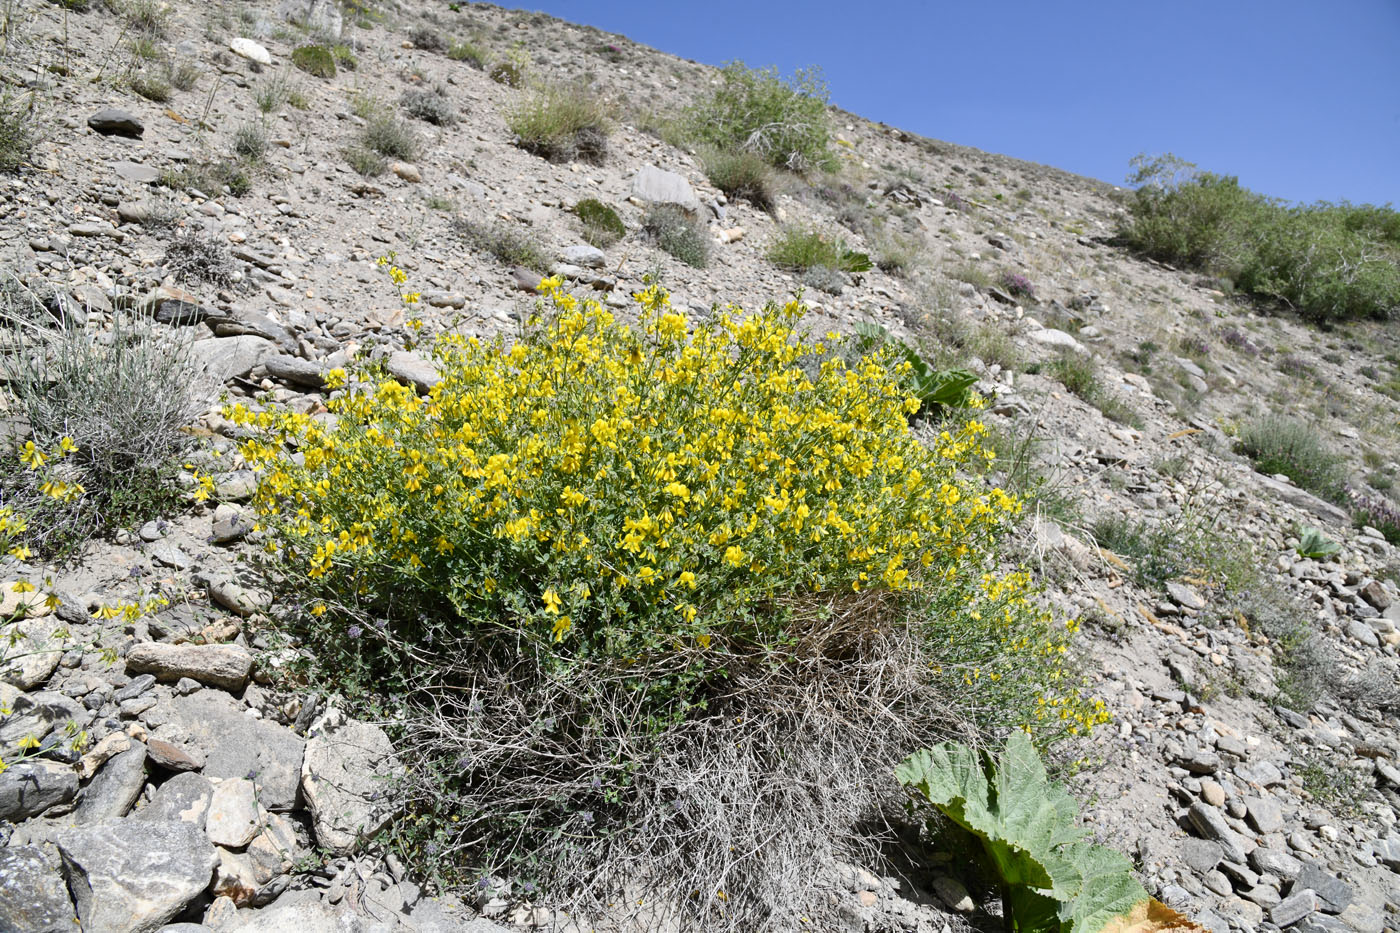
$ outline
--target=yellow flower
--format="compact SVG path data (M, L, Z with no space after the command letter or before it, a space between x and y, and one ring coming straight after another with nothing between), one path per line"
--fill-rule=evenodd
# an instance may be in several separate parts
M743 549L735 545L730 545L726 550L724 556L725 562L735 567L743 565L747 559L747 555Z
M46 457L36 446L32 440L27 440L20 454L21 462L25 464L29 469L34 470L41 466L46 461Z
M27 581L18 581L11 585L12 591L20 594L33 592L37 589L33 584Z
M690 571L685 571L680 574L679 580L681 584L692 590L696 588L696 577L694 573Z
M40 741L32 735L28 735L18 740L17 746L22 750L31 749L40 747Z
M562 641L565 635L571 629L571 621L568 615L561 615L555 621L552 627L553 640L557 643Z
M558 614L561 606L561 601L555 589L552 587L547 588L542 597L545 607L546 614Z

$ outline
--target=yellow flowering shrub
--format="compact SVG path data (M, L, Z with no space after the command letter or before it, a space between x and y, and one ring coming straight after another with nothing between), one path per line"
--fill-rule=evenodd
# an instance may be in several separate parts
M347 599L393 617L401 638L422 638L430 628L423 614L451 607L448 638L508 633L566 657L632 658L657 652L696 650L702 670L720 668L727 653L777 647L793 635L772 602L794 592L955 589L968 612L986 611L1000 620L1006 653L1063 654L1065 635L1027 603L1028 580L988 575L998 534L1020 504L1000 489L983 489L965 465L992 456L980 443L984 427L974 419L924 445L909 432L907 417L919 404L901 390L901 365L880 354L849 365L822 343L798 336L799 303L746 315L733 308L698 326L670 306L666 292L655 285L635 295L637 323L623 323L596 301L576 299L556 279L543 281L544 300L530 336L512 344L443 334L433 348L441 379L425 396L376 371L332 372L331 420L278 409L230 408L231 420L253 429L241 452L261 476L256 507L288 563L331 603Z
M278 619L305 646L310 673L387 722L413 762L395 791L405 808L389 839L429 873L457 883L495 874L576 898L576 907L613 903L620 884L645 883L728 929L757 929L792 893L782 879L882 803L891 768L911 750L959 734L1026 729L1043 745L1103 720L1103 710L1080 697L1067 624L1041 608L1028 575L1003 568L997 544L1021 509L1018 500L985 482L991 455L976 417L914 434L906 365L887 350L853 360L844 346L803 335L799 303L687 319L655 285L638 292L626 318L544 279L537 313L516 341L440 334L431 346L440 379L422 395L369 363L328 372L329 412L306 414L256 402L226 410L242 432L241 454L260 476L255 503L280 592ZM411 310L405 272L392 265L389 280ZM622 882L602 867L630 865Z

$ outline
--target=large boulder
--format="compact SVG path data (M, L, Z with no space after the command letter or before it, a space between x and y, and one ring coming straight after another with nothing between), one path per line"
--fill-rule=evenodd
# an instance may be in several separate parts
M666 171L651 165L644 165L632 180L632 196L642 201L654 204L667 204L676 206L690 213L699 211L700 202L689 182L682 176L674 172Z
M351 853L361 840L373 835L389 823L393 813L391 781L403 772L387 734L376 725L347 719L334 709L321 719L312 729L302 766L302 790L313 817L313 826L317 843L338 853Z
M30 690L44 684L56 668L66 646L56 635L60 624L51 615L0 626L0 644L6 645L10 660L0 667L0 678L22 690ZM0 618L7 617L1 611Z
M147 752L144 745L138 743L133 747L116 755L105 764L85 789L83 799L73 813L74 822L85 825L97 823L126 815L134 805L145 783L145 767Z
M107 933L151 933L170 921L209 886L217 861L216 849L199 828L188 822L157 822L120 819L61 831L54 839L61 855L83 930Z
M43 851L36 846L0 848L0 929L12 933L80 933L74 914L74 908L61 872L44 857Z
M309 32L326 39L340 39L343 29L343 17L338 3L333 0L281 0L276 9L278 18L301 27Z

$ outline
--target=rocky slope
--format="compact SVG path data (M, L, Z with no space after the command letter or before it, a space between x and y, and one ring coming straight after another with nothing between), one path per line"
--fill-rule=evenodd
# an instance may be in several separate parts
M1270 411L1316 420L1362 485L1398 471L1394 328L1358 324L1325 332L1233 302L1211 282L1132 258L1109 242L1120 207L1108 185L837 114L839 173L784 182L772 214L723 198L696 159L645 129L705 92L715 72L595 30L482 5L411 4L344 19L326 3L170 3L161 47L198 79L160 104L132 93L130 37L112 12L19 0L11 14L0 74L37 100L40 138L29 168L0 179L0 262L30 288L56 284L97 340L132 305L193 341L209 409L197 427L220 457L215 498L88 548L76 566L3 565L4 581L50 579L59 604L23 610L19 644L41 649L6 668L0 746L35 735L47 752L0 775L0 929L12 930L476 930L577 927L505 889L467 901L426 896L411 868L354 846L391 816L375 789L399 764L382 730L273 684L277 658L255 632L265 599L247 568L251 475L240 467L217 398L266 392L305 412L319 409L323 372L361 350L387 357L404 380L430 379L378 258L392 251L424 297L429 332L508 333L531 303L531 276L470 247L455 221L503 225L565 263L563 273L617 302L656 273L681 307L756 306L806 288L813 328L848 331L868 323L978 371L995 432L1018 439L1056 491L1026 523L1018 552L1036 568L1052 601L1085 619L1085 663L1116 719L1077 750L1087 761L1072 780L1101 839L1135 856L1148 889L1213 930L1380 930L1400 927L1400 734L1395 730L1400 558L1380 534L1293 485L1258 474L1230 449L1237 424ZM582 81L613 104L617 124L603 165L551 164L514 147L502 114L525 95L434 49L428 34L472 38L494 58L524 48L535 79ZM1142 580L1141 561L1093 539L1114 523L1166 529L1250 564L1262 600L1316 632L1327 685L1313 705L1279 703L1280 633L1219 599L1217 580L1185 571L1160 586ZM835 929L926 931L996 923L942 872L895 877L868 865L826 880ZM362 178L342 155L363 125L354 103L440 85L460 118L449 128L415 122L420 154L376 178ZM632 234L602 251L584 246L572 205L587 197L614 203L631 231L649 200L690 200L715 240L709 268L691 268ZM879 258L904 248L906 259L818 290L770 264L765 248L790 221L833 231ZM271 143L244 194L171 190L169 173L223 157L260 120ZM172 274L169 221L229 246L226 282L214 286ZM307 15L352 47L359 65L327 81L289 68ZM1052 377L1061 354L1096 365L1097 407ZM169 604L142 618L101 622L92 611L160 594ZM1343 548L1320 562L1294 550L1302 526L1319 526ZM306 109L281 101L261 118L256 96L279 80L296 85ZM91 737L83 754L64 749L69 719ZM1036 298L1009 294L1002 273L1025 276ZM0 619L28 600L6 583ZM59 628L73 639L51 651Z

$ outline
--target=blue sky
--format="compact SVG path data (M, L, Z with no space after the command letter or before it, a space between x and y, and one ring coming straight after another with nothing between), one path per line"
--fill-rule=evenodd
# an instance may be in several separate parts
M856 114L931 137L1035 161L1122 184L1131 156L1170 151L1211 171L1239 176L1242 184L1259 192L1295 201L1344 200L1400 205L1400 0L1274 0L1045 2L962 0L956 3L886 2L666 2L635 0L539 0L531 4L507 4L606 29L678 56L714 65L733 59L784 70L819 64L830 86L832 102Z

